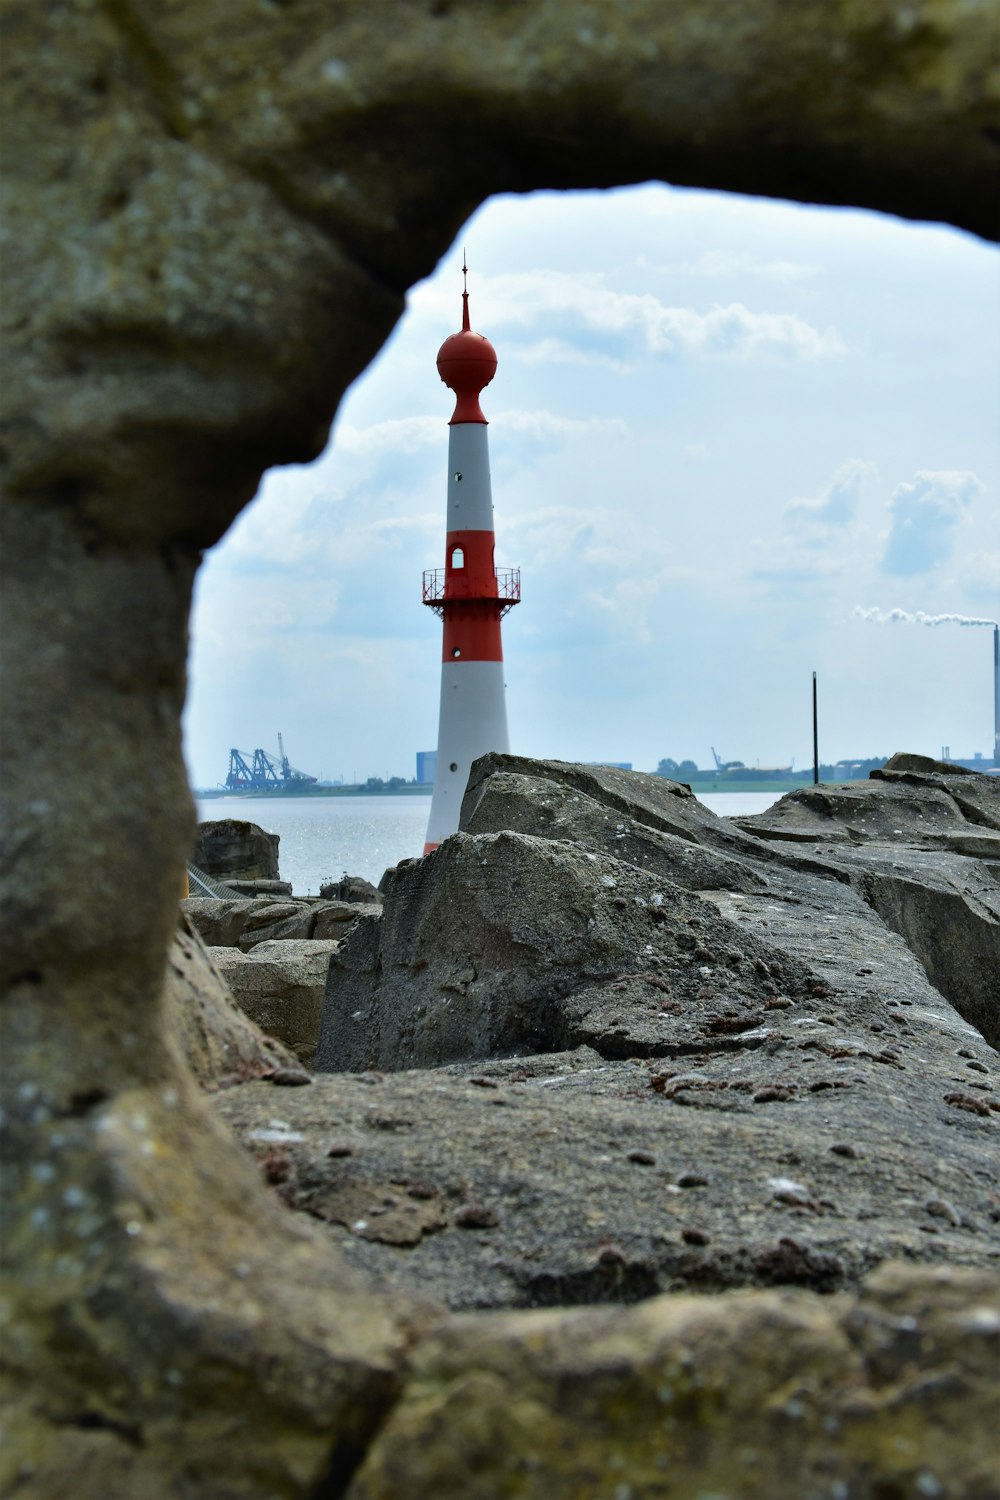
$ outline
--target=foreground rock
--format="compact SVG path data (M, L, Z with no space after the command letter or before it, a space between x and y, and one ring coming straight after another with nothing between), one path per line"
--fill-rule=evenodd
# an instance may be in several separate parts
M197 1082L206 1088L224 1086L299 1066L299 1059L267 1025L268 1018L255 1017L245 1005L237 1003L223 969L204 946L195 930L183 919L168 956L165 997L167 1024Z
M994 1444L996 1351L1000 1326L992 1279L943 1269L928 1275L897 1269L873 1278L857 1298L816 1299L797 1293L760 1293L720 1298L661 1299L637 1312L456 1321L419 1350L405 1397L391 1414L349 1491L347 1500L435 1500L454 1493L455 1472L461 1472L463 1500L515 1495L521 1500L578 1500L584 1497L739 1497L743 1500L845 1495L985 1499L997 1493Z
M229 818L199 823L191 862L207 874L222 879L232 877L247 882L279 880L279 835L269 833L251 822Z

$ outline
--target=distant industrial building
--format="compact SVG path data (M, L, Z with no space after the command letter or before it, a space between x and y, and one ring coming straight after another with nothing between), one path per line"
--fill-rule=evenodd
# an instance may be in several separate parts
M418 785L433 785L436 772L437 750L416 752L416 781Z

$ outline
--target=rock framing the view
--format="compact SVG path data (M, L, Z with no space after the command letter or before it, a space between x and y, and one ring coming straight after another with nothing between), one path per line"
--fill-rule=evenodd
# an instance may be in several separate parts
M4 1098L7 1162L4 1486L20 1496L372 1496L398 1493L394 1455L405 1458L413 1497L441 1494L440 1416L455 1432L447 1483L483 1495L509 1457L522 1495L539 1493L538 1464L554 1446L567 1455L546 1496L609 1483L583 1434L636 1464L638 1493L661 1494L657 1452L636 1449L664 1368L673 1372L704 1309L693 1303L635 1309L619 1332L589 1313L548 1314L537 1339L522 1322L489 1321L489 1337L413 1301L380 1294L270 1193L196 1088L173 1030L165 977L194 819L179 746L190 592L199 559L253 495L264 467L317 455L341 395L390 334L408 286L428 272L474 206L495 191L627 183L647 179L872 207L997 235L992 196L998 125L989 72L992 6L948 0L798 10L770 1L599 6L589 27L565 0L490 11L471 5L173 4L10 1L6 19L7 168L4 677ZM836 1460L800 1436L766 1443L784 1483L806 1490L817 1472L904 1490L925 1473L949 1495L984 1493L972 1434L988 1430L980 1349L992 1333L979 1271L942 1270L881 1281L851 1304L784 1303L819 1391L854 1389L885 1422L877 1432L858 1417ZM926 1380L953 1371L936 1415L948 1437L947 1474L938 1477L919 1429L920 1391L905 1390L890 1411L885 1389L909 1355L894 1343L895 1315L911 1320ZM711 1457L744 1433L737 1402L690 1472L714 1485ZM496 1428L498 1406L513 1389L512 1427ZM435 1318L437 1340L407 1361ZM756 1494L774 1493L765 1465Z

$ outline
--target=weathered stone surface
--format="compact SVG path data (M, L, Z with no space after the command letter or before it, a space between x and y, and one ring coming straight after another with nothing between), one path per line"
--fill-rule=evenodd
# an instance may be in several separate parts
M381 906L381 895L376 902L365 903L346 901L324 901L314 905L315 919L313 934L314 938L342 939L359 919L377 917Z
M197 1081L203 1086L217 1086L273 1072L277 1068L297 1066L298 1057L282 1043L288 1039L269 1028L268 1021L241 1004L237 1006L224 966L217 961L217 955L233 950L207 950L190 924L183 920L169 953L165 997L167 1023Z
M230 818L199 823L191 860L197 868L214 877L221 878L234 877L249 881L275 881L279 879L279 835L269 833L254 823Z
M717 816L697 799L688 785L650 774L492 753L474 762L460 817L460 829L470 832L511 830L581 842L665 876L690 889L727 887L754 889L761 885L757 865L830 874L829 866L787 849L775 850L768 841L747 833L740 821Z
M0 1377L5 1429L0 1462L0 1490L33 1500L116 1496L168 1500L193 1492L228 1499L309 1494L366 1439L396 1390L407 1312L372 1294L304 1222L295 1222L264 1188L257 1169L241 1155L180 1064L164 1028L146 1080L125 1090L105 1075L86 1093L72 1091L73 1074L38 1070L31 1088L11 1072L11 1058L41 1044L50 1060L56 1050L51 1033L36 1041L31 1003L4 1006L4 1078L3 1252L6 1319ZM299 1091L268 1088L277 1101Z
M804 788L788 794L763 813L734 820L740 828L766 840L789 838L816 843L848 842L852 844L879 842L942 850L1000 860L1000 779L911 755L895 755L866 781Z
M607 1059L593 1047L421 1071L323 1076L283 1100L280 1115L292 1134L283 1189L291 1205L326 1223L332 1240L352 1262L388 1285L462 1309L637 1301L660 1292L787 1284L828 1292L856 1284L874 1266L889 1258L996 1268L1000 1250L1000 1204L995 1171L1000 1115L996 1057L941 1001L939 1017L921 1015L915 1003L873 1008L870 1026L828 1023L830 1000L779 1013L784 1026L767 1040L676 1058ZM253 1083L218 1096L218 1107L247 1145L274 1114L273 1089ZM462 1215L485 1209L490 1221L470 1233ZM413 1203L432 1216L415 1218Z
M316 1063L321 1070L416 1066L523 1051L549 1051L586 1040L623 1056L638 1048L666 1053L702 1050L704 1037L752 1029L764 1023L767 998L781 994L803 996L819 977L724 919L690 893L615 859L574 845L515 833L457 834L426 860L400 866L387 892L382 917L360 921L332 962Z
M680 791L675 802L682 812L677 833L645 822L648 810L625 809L619 800L610 805L562 780L549 779L546 763L533 763L532 774L490 768L514 759L491 756L476 764L473 786L465 801L460 827L469 834L512 830L556 840L579 842L689 889L757 889L765 882L746 861L735 856L740 840L731 838L727 825L696 803L697 812L704 815L698 833L709 823L719 824L719 843L732 845L728 853L692 838L690 809L693 799L685 800ZM674 807L667 802L667 818Z
M889 927L905 939L934 984L995 1048L1000 1042L1000 779L911 755L896 755L867 782L799 791L785 797L761 815L737 820L741 828L770 840L794 836L798 845L811 844L810 856L850 882Z
M210 949L209 955L231 992L239 1008L268 1035L277 1038L292 1050L299 1062L311 1067L315 1053L323 1007L330 959L339 946L337 940L266 940L257 944L247 953L232 947Z
M250 910L256 908L257 904L244 899L223 900L206 897L187 897L181 903L182 913L199 935L203 943L209 948L227 948L236 946L247 922Z
M766 0L731 8L632 0L587 22L563 0L523 8L264 5L225 0L164 6L12 1L5 17L6 129L4 631L4 794L10 805L2 880L3 1060L10 1157L7 1341L17 1407L4 1460L24 1495L295 1495L341 1487L380 1412L398 1347L390 1321L268 1207L187 1083L164 1023L163 974L194 825L179 738L190 589L198 561L254 493L263 468L317 454L340 395L389 333L409 284L427 272L475 204L494 191L647 179L865 204L993 233L994 101L988 70L992 7L958 0L800 10Z
M402 865L387 884L383 915L359 924L332 964L319 1066L400 1068L464 1057L444 1074L320 1081L295 1117L307 1139L288 1190L300 1208L344 1225L353 1258L388 1278L464 1307L640 1297L665 1288L790 1280L826 1290L849 1283L889 1255L990 1264L1000 1253L992 1163L1000 1116L995 1053L930 982L917 953L879 915L848 859L866 850L816 843L802 871L800 851L783 867L782 843L761 863L743 856L755 880L693 893L571 840L495 833L454 836L430 858ZM559 798L551 778L498 768L488 777L509 792L513 820L564 832L608 842L598 797ZM421 1229L405 1262L384 1248L379 1221L414 1186L445 1212L447 1232ZM896 864L934 907L943 856L896 843ZM473 1252L453 1215L480 1205L496 1218L484 1231L492 1256ZM257 1115L251 1092L224 1106L243 1134ZM353 1152L325 1160L323 1134L334 1120ZM964 975L968 934L957 928L952 960ZM974 1203L955 1204L961 1184L977 1184ZM664 1198L693 1173L700 1190ZM644 855L643 824L623 830ZM503 806L482 784L480 806ZM964 1230L961 1249L940 1238ZM627 801L627 776L612 794ZM775 1213L796 1221L778 1230Z
M858 1298L815 1299L791 1292L660 1300L638 1312L459 1319L420 1349L406 1391L348 1491L348 1500L433 1500L450 1493L460 1472L463 1500L515 1495L521 1500L576 1500L580 1496L672 1500L695 1496L771 1500L778 1496L930 1496L982 1500L995 1492L995 1381L999 1323L993 1278L943 1269L931 1274L898 1269L873 1278Z

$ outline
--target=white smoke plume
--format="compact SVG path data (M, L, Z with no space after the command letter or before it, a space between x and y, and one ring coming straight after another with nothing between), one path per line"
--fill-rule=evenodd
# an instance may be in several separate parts
M934 627L949 624L970 627L982 627L997 628L997 622L991 619L970 617L951 613L947 614L931 615L919 610L913 613L897 608L885 612L877 607L865 608L859 605L852 612L854 617L870 622L881 624L914 624Z

